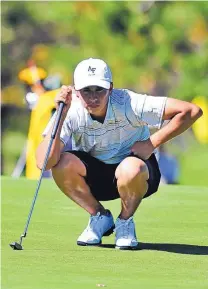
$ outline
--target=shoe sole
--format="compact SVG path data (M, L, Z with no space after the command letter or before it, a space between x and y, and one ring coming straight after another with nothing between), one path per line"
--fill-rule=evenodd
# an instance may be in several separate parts
M102 244L102 242L93 244L86 243L81 241L77 241L77 245L80 246L98 246Z
M93 244L80 241L77 241L77 245L80 246L98 246L102 244L102 242L96 243ZM114 231L115 225L113 226L107 231L102 235L104 236L110 236Z
M110 229L103 234L103 236L109 236L114 232L115 226L114 224Z
M139 244L136 246L116 246L115 248L119 250L138 250L139 248Z

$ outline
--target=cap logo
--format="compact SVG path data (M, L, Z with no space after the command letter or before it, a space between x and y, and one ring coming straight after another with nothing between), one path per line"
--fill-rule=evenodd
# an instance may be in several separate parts
M88 72L94 74L96 69L97 68L93 68L90 66L89 65Z

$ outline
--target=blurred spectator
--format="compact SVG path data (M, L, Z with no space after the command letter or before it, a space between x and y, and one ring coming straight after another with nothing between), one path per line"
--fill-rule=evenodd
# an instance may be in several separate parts
M61 80L59 75L54 75L48 76L45 70L39 67L37 67L33 61L28 62L28 67L20 71L18 75L20 81L23 82L26 90L25 101L26 99L27 106L31 111L29 129L26 143L18 160L12 174L13 177L19 177L22 173L26 163L26 177L31 178L36 178L40 173L36 166L35 159L35 150L37 146L41 140L41 126L45 126L44 122L48 122L49 119L55 110L54 101L55 96L61 86ZM50 177L52 172L48 171L44 173L43 177Z
M159 149L156 155L161 173L161 184L178 184L179 182L179 164L175 156L169 154L166 150L164 145L162 145Z
M39 97L39 96L44 95L45 92L55 90L61 87L61 80L59 76L60 75L51 75L47 76L47 72L42 68L36 66L35 62L32 59L27 62L28 67L20 71L18 75L19 80L24 83L26 91L25 99L28 106L31 110L35 107L38 101Z
M43 91L41 95L42 96L44 96L44 93L48 91L52 91L57 89L61 87L61 81L59 76L57 75L52 75L42 80L41 79L41 83ZM27 92L25 96L25 99L28 106L31 110L36 106L39 96L37 92Z

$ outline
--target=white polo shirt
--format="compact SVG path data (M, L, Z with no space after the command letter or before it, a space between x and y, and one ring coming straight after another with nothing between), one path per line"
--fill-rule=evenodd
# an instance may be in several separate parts
M131 153L131 148L136 141L143 141L149 138L150 134L148 125L155 128L160 128L162 124L162 118L167 97L158 97L139 94L126 89L114 89L109 97L107 112L103 123L93 120L87 110L84 108L79 100L72 101L72 104L68 112L62 127L60 138L65 145L72 139L72 150L80 151L84 151L96 158L106 163L111 164L118 163L120 162ZM42 135L46 135L52 124L53 124L56 112L51 119Z

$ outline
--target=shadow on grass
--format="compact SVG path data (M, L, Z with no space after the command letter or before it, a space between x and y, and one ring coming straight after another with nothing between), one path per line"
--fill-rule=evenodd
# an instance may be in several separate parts
M140 242L137 248L136 248L130 251L152 250L159 251L164 251L174 253L182 254L199 255L208 255L208 246L190 245L186 244L182 244L162 243L142 243ZM102 248L115 248L115 245L111 244L103 244L99 246Z

